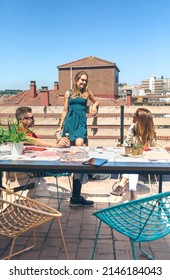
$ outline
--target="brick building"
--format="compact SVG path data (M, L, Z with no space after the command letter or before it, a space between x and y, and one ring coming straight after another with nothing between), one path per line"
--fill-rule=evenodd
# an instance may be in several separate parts
M83 59L77 60L76 61L61 65L58 66L59 80L59 94L63 96L65 92L72 87L73 80L76 73L82 70L86 71L89 76L89 89L93 92L95 96L99 97L108 98L114 98L114 99L118 98L119 73L120 71L116 64L96 57L91 56Z

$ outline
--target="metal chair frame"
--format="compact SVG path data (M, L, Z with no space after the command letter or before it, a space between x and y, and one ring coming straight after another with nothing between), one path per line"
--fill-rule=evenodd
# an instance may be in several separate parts
M46 172L42 173L38 173L37 176L37 178L38 176L40 181L42 179L40 178L49 177L54 177L56 181L55 185L56 187L56 196L54 195L48 196L53 198L56 197L57 199L58 206L57 209L58 210L60 211L61 201L65 199L64 196L64 191L62 195L61 194L60 189L63 189L63 187L59 185L58 178L63 176L68 178L69 188L70 193L72 193L72 189L71 176L73 174L69 173L55 173ZM35 183L34 194L34 196L43 197L48 197L45 195L41 194L41 195L37 193L36 192L38 188L38 183L39 183L38 181L36 185ZM28 174L29 178L33 178L31 177L35 175Z
M170 192L163 193L159 193L159 194L136 200L131 201L114 206L103 209L92 214L100 220L97 232L93 250L92 255L93 260L95 253L99 236L101 225L102 222L108 225L112 229L114 229L126 236L129 237L131 244L133 256L134 259L137 259L135 244L138 242L140 251L146 258L150 259L154 259L154 256L149 254L142 249L141 243L156 240L161 238L165 236L170 233Z

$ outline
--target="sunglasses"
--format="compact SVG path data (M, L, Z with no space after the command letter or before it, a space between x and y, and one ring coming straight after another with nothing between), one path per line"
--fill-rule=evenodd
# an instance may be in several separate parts
M28 120L26 119L33 120L34 120L34 116L30 116L32 117L24 117L24 119L25 119Z

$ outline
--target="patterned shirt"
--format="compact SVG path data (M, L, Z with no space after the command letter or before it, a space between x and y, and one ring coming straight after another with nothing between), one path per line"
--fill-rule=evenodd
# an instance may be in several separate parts
M34 132L29 129L27 129L25 130L22 126L20 129L21 131L25 131L27 136L35 138L39 138L38 137Z
M129 128L127 134L127 136L125 142L125 146L131 146L132 142L134 143L138 143L138 138L136 130L136 126L135 123L132 123ZM152 141L152 146L154 146L156 140L156 136Z

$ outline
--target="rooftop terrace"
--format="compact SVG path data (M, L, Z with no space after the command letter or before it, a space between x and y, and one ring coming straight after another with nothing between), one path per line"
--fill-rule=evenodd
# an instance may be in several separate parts
M100 182L89 182L83 185L82 192L83 195L95 201L95 206L87 209L83 208L73 209L69 207L70 192L66 197L61 204L61 211L63 215L61 220L70 260L90 260L92 252L98 224L98 220L92 215L96 210L129 200L129 196L128 189L123 197L110 196L110 192L115 181L116 177L112 175L112 178L106 181ZM37 245L31 250L15 257L12 259L21 260L64 260L65 256L58 231L56 222L51 222L39 227L36 232L37 240ZM98 260L132 260L131 246L128 238L117 232L110 229L105 225L103 223L101 230L100 236L95 257ZM156 259L161 260L170 260L170 237L169 235L159 240L146 243L144 246L153 253ZM138 198L150 195L150 190L149 186L146 182L146 178L140 177L137 190ZM16 243L16 247L20 249L30 242L30 234L26 232ZM57 202L55 197L37 198L36 199L57 209ZM7 238L1 237L1 243L0 252L1 258L9 249L9 241ZM164 176L163 191L169 191L169 176ZM51 190L54 196L54 183L53 178L48 178L49 190ZM68 185L65 177L61 177L60 180L60 184L67 189ZM157 193L158 189L156 185L153 183L152 193ZM138 252L138 258L142 260L146 259ZM30 190L30 196L33 196L33 190ZM144 180L146 184L144 186Z

